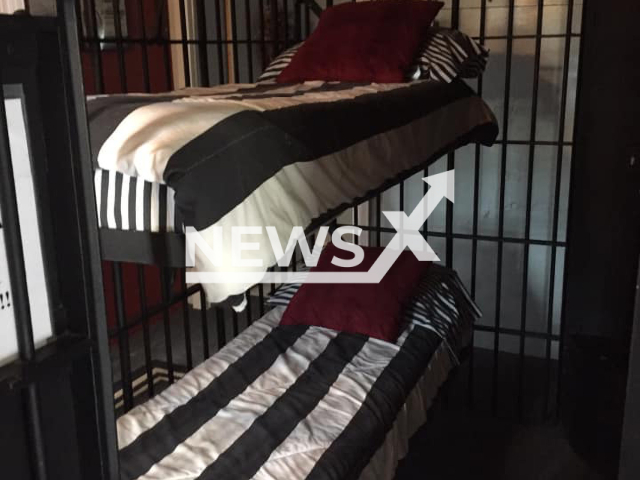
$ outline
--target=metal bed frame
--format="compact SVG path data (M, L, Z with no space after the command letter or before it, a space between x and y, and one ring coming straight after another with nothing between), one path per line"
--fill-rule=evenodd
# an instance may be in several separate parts
M495 285L495 319L493 325L476 325L475 330L493 335L489 409L495 414L499 413L500 401L501 335L510 335L518 338L517 380L515 410L521 419L527 416L525 401L525 348L528 338L545 341L545 361L544 403L539 416L547 420L557 411L554 394L559 395L560 387L557 373L562 368L562 318L559 335L553 331L553 312L558 250L568 246L559 234L560 201L563 170L563 147L573 145L565 140L565 125L571 40L580 36L573 32L574 0L569 0L565 32L559 35L543 34L543 0L537 2L536 34L514 35L515 0L508 1L507 35L487 36L487 0L481 0L478 41L506 40L506 61L504 83L504 112L501 119L501 136L496 143L500 149L499 205L498 231L496 235L481 234L479 230L479 205L481 146L475 145L472 234L454 232L454 205L446 203L446 231L430 230L425 223L423 236L444 239L446 246L445 265L454 266L454 240L471 241L471 295L475 298L478 282L478 246L481 241L497 245L497 273ZM85 87L98 93L127 92L131 78L127 76L126 47L134 47L142 63L142 80L145 91L151 92L150 49L161 48L166 89L173 88L170 48L177 45L183 49L184 86L192 86L190 47L198 48L199 86L232 81L255 81L254 54L258 52L263 67L279 52L305 38L312 31L313 20L324 8L315 0L244 0L245 18L238 18L235 0L196 0L198 34L196 39L188 38L185 0L161 0L155 3L153 12L148 11L151 2L136 2L139 18L154 18L154 29L150 32L148 23L139 25L140 35L124 35L120 19L120 2L113 0L115 35L99 38L96 26L96 5L94 0L78 0L78 13L81 1L93 19L88 32L79 27L80 44L84 47L85 68L93 72L93 84L85 83ZM186 287L180 274L184 240L179 234L147 234L143 243L134 231L126 233L131 248L123 252L121 232L101 230L103 259L113 262L117 327L109 333L118 342L125 411L133 406L129 341L130 330L142 326L149 395L154 393L150 369L149 322L152 317L163 314L169 382L173 381L170 307L182 303L188 369L193 366L193 354L190 342L190 313L187 303L188 296L197 295L204 301L204 292L200 286ZM542 42L544 38L564 38L564 49L559 130L555 141L536 141L536 126ZM530 135L527 141L509 139L509 115L513 46L516 39L533 39L535 44ZM531 239L534 158L536 146L556 147L553 218L551 240ZM505 193L507 186L507 148L514 145L528 146L525 231L522 239L505 235ZM529 250L533 246L545 246L551 249L547 327L545 333L527 329L527 288ZM522 276L521 318L519 328L503 327L502 303L504 247L511 244L524 246L524 260ZM121 262L137 262L141 315L132 321L125 318L124 289ZM376 192L370 202L375 220L372 225L363 225L357 208L353 208L353 223L369 233L376 244L380 244L384 234L394 231L381 225L381 192ZM145 276L142 264L155 264L161 266L162 301L160 305L148 307L145 295ZM218 348L225 344L225 316L231 315L234 337L239 331L239 315L225 306L216 306L214 310L217 328ZM108 92L105 85L104 45L114 45L119 88ZM475 354L472 348L468 358L466 405L475 406ZM180 39L169 36L167 1L179 3ZM207 37L206 4L211 4L216 13L216 38ZM264 287L258 286L259 308L251 305L245 314L247 324L254 320L255 314L264 312ZM210 355L207 311L202 309L201 314L204 359ZM458 27L460 18L460 0L452 0L450 24L454 28ZM252 12L258 10L260 21L258 39L252 35ZM209 57L210 48L217 52L216 80ZM399 180L399 205L404 208L404 178ZM456 164L456 154L447 153L446 168L453 169ZM172 293L171 278L181 278L180 293ZM552 342L558 342L560 354L558 362L552 358ZM237 31L241 21L248 33L247 38L238 38ZM248 78L240 78L240 61L246 61ZM220 20L226 4L229 9L226 25ZM292 12L295 20L293 26L278 19L290 17ZM229 48L231 63L225 64L223 50ZM478 94L482 94L484 81L480 78L477 85ZM223 28L231 34L222 39ZM332 6L333 0L326 0L324 6ZM240 53L241 45L246 53L243 59Z

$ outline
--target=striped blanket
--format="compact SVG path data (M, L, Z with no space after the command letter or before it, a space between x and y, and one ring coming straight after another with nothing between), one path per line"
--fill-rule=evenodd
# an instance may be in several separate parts
M226 347L157 397L136 408L118 420L118 436L122 479L159 480L215 479L220 480L261 479L391 479L399 456L406 453L408 438L426 419L426 410L454 362L437 334L418 326L410 328L396 344L316 327L275 327L284 308L278 307L250 327Z
M266 234L251 236L259 249L242 253L244 259L261 261L261 267L239 267L231 264L232 226L275 226L282 245L286 245L293 226L307 227L317 218L340 209L373 192L379 191L425 166L453 148L471 142L492 143L498 133L495 119L488 106L462 82L444 83L423 81L403 84L366 85L314 82L292 85L269 84L227 85L204 89L191 89L160 95L123 95L95 97L87 103L95 167L122 173L125 178L100 175L103 187L113 186L113 195L107 188L100 209L105 210L103 223L134 229L180 224L195 227L212 246L216 237L212 226L222 227L222 264L214 265L201 255L196 255L196 269L205 272L264 272L277 262ZM252 284L206 284L208 301L218 302L247 290ZM146 216L160 220L147 222L143 207L155 192L165 192L177 208L160 199L158 204L167 211ZM164 182L171 190L154 188L139 181L132 183L134 177L156 185ZM117 199L118 184L122 195L133 198L134 203Z
M406 454L410 436L425 422L428 409L452 367L456 365L456 351L469 343L473 320L478 316L477 310L458 281L451 281L455 273L438 269L430 273L433 296L426 316L407 312L405 329L395 344L363 336L316 327L278 325L285 307L276 307L238 336L224 348L155 398L135 408L117 421L122 480L178 480L197 479L234 480L251 479L384 480L393 478L397 463Z

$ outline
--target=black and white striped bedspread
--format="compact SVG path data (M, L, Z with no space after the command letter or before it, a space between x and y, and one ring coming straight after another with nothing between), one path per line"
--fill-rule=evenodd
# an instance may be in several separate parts
M258 260L259 266L240 266L233 263L233 226L275 227L281 243L286 245L294 226L308 227L317 218L328 215L373 192L382 190L402 177L418 171L452 149L470 142L492 143L497 135L497 124L489 107L462 82L443 83L426 81L407 84L356 84L313 82L291 85L270 84L224 85L212 88L190 89L163 95L123 95L96 97L87 103L95 167L128 175L128 199L133 198L132 177L136 177L136 189L144 196L146 187L173 200L185 227L194 227L211 246L220 232L219 262L214 263L196 250L194 269L201 272L248 273L256 279L277 261L266 232L251 235L259 249L242 253L246 260ZM132 229L133 213L131 206L110 208L120 197L107 194L106 203L100 205L102 225ZM220 302L251 287L252 283L218 283L204 285L209 302ZM161 228L165 215L153 226L156 215L149 213L149 226ZM135 230L145 223L145 215L135 216ZM166 225L171 225L172 208L168 207ZM166 183L171 190L159 187Z
M397 463L407 452L409 438L426 420L427 410L455 362L445 344L435 332L417 325L410 325L395 344L359 335L341 333L320 327L278 326L284 307L277 307L238 336L224 348L155 398L129 412L117 421L122 479L167 480L316 479L320 480L373 479L379 480L392 479Z

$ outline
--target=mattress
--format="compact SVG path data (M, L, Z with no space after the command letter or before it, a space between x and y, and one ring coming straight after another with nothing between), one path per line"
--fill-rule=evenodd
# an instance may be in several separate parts
M215 479L219 480L264 479L381 480L392 479L398 461L406 454L410 436L426 421L428 409L457 360L445 335L427 327L428 321L408 323L396 343L310 326L278 326L285 307L276 307L244 331L224 348L159 395L120 418L117 423L122 479L159 480ZM444 297L438 315L448 320L451 331L455 331L461 345L468 343L473 319L468 313L475 310L460 302L462 295ZM457 287L450 283L441 292L450 292Z
M489 107L462 82L447 84L423 81L399 84L356 84L314 82L292 85L268 84L226 85L210 88L189 89L161 95L122 95L94 97L87 104L95 167L109 172L95 175L100 184L100 221L103 228L158 231L178 231L183 227L194 227L208 244L220 252L217 265L196 250L194 269L200 272L250 273L254 283L213 283L204 285L209 302L219 302L249 289L277 260L264 227L273 226L282 245L287 245L294 226L306 228L319 217L339 210L414 173L456 147L471 142L492 143L497 135L497 124ZM233 226L250 226L264 229L251 240L259 245L255 251L242 252L247 264L259 262L259 266L233 265Z

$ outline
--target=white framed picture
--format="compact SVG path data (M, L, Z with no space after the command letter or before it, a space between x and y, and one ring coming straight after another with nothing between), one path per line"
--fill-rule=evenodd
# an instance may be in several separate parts
M3 85L4 101L15 190L21 240L23 252L33 336L36 347L44 345L53 335L52 319L40 228L31 154L29 144L28 130L23 91L20 85ZM12 361L18 355L16 336L16 331L7 254L5 247L4 232L13 226L2 222L0 241L0 285L4 307L0 306L0 364Z

